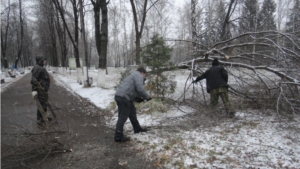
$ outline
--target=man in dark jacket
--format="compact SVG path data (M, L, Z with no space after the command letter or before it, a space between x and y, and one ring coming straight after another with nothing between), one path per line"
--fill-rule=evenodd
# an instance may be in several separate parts
M32 83L32 95L34 99L38 99L42 107L45 112L47 111L48 94L48 90L50 86L50 80L49 75L47 71L43 66L46 65L46 58L42 56L37 56L36 59L36 63L33 68L31 72L32 74L31 85ZM44 122L41 112L37 108L37 118L38 122ZM52 118L48 118L49 122L51 119Z
M231 108L228 96L228 74L224 67L220 66L219 67L219 63L218 59L214 59L212 63L212 67L206 71L200 76L196 78L197 79L192 82L195 83L203 79L206 79L206 82L207 92L210 93L210 104L212 109L213 109L217 106L219 97L221 97L221 98L226 109L227 114L228 112L229 117L233 118L234 117L234 113L231 109Z
M143 99L148 101L152 99L151 98L144 88L144 80L146 76L146 71L142 66L135 71L125 78L116 91L115 98L116 103L117 101L118 109L118 118L116 126L115 134L114 138L115 142L125 142L130 140L130 138L129 137L125 137L123 133L123 129L124 125L128 118L129 116L129 118L134 130L134 133L145 132L148 130L146 129L141 127L137 119L136 113L136 109L133 102L137 100L143 100Z

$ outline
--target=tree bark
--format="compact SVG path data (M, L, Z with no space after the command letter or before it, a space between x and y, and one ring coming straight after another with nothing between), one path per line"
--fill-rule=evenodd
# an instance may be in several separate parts
M93 5L94 14L95 26L95 35L96 47L99 58L99 66L97 66L101 69L106 69L107 63L107 56L108 36L108 12L107 5L109 2L110 1L106 2L106 0L95 0L97 1L91 0L91 2ZM101 11L102 16L101 21L102 21L100 24L100 9Z
M64 10L61 6L59 1L57 0L52 0L56 8L59 12L66 29L73 46L74 50L74 54L76 62L76 67L78 68L82 67L80 65L79 57L78 40L78 33L79 29L78 24L78 16L77 11L76 0L72 0L71 2L72 2L74 17L75 29L74 27L75 36L73 40L73 38L70 31L68 26L65 20L64 14Z
M18 46L18 50L17 57L15 61L15 64L13 65L17 66L18 64L18 62L22 54L23 41L24 35L23 25L22 10L22 4L21 0L19 0L19 11L20 27L20 37Z
M7 20L7 24L5 28L5 34L3 39L3 34L2 25L1 28L1 54L2 54L1 58L1 62L2 62L5 69L8 69L9 68L8 61L6 56L7 46L7 39L9 26L10 22L9 23L10 9L10 0L8 0L8 3L9 7L8 5Z
M222 41L227 39L228 37L226 36L230 30L229 29L229 22L230 16L232 13L234 9L232 11L232 7L235 1L236 0L231 0L229 5L228 9L224 22L222 26L222 30L220 38Z
M106 0L100 0L101 6L102 19L101 28L101 48L99 64L99 68L104 69L106 69L107 63L107 54L108 36L108 12Z
M141 50L141 45L140 41L142 36L144 25L146 17L147 9L147 0L144 1L143 12L142 12L143 14L141 24L140 30L138 27L139 27L138 22L136 8L133 0L130 0L131 6L132 7L134 20L135 26L136 44L136 56L135 60L137 65L141 64L141 60L140 56Z
M54 13L52 11L54 11L52 4L53 5L50 1L50 3L48 3L50 11L51 11L50 14L48 16L48 21L49 33L51 40L52 50L50 51L51 55L52 62L52 66L57 67L59 66L59 63L57 53L57 45L56 41L55 26L55 22Z
M101 3L100 5L100 0L95 0L97 1L91 0L91 2L93 5L94 16L95 35L96 47L99 58L99 63L98 67L100 67L100 62L101 58L100 60L101 46L101 41L100 24L100 9Z
M68 48L67 50L66 39L66 32L65 28L66 29L64 24L62 25L61 25L59 17L59 13L57 9L56 10L56 20L55 24L56 26L56 30L57 32L60 45L61 61L60 59L61 65L62 67L66 67L67 65L67 59L66 61L67 56Z

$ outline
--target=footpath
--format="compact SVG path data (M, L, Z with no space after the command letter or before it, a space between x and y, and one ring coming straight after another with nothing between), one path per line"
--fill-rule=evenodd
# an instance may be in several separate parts
M30 85L31 74L29 73L9 86L5 91L1 93L1 169L12 168L61 169L69 168L74 169L134 169L157 168L153 161L149 161L142 156L138 156L136 151L131 148L134 144L133 140L127 143L115 143L113 139L114 131L104 125L104 112L96 107L87 100L80 97L63 87L55 79L51 78L51 84L49 92L49 101L57 116L48 129L41 127L36 124L36 104L31 95L31 83Z

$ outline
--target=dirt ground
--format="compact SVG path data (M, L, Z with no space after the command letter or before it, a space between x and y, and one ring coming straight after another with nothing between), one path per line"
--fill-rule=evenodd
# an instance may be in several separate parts
M127 143L115 143L113 139L114 130L104 125L104 111L97 108L87 100L80 97L57 84L55 80L51 78L51 86L49 92L49 101L57 116L47 129L36 124L36 104L31 95L31 87L30 82L31 74L27 74L13 84L1 94L1 169L16 168L61 169L99 169L114 169L125 168L132 169L157 168L154 161L150 161L139 155L131 148L135 144L133 140Z

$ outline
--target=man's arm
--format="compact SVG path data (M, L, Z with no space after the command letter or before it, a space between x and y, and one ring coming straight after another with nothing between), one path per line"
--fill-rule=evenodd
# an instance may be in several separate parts
M206 78L206 72L204 73L200 76L197 77L196 80L193 81L193 83L195 83Z
M139 96L141 96L146 100L148 100L150 97L148 93L146 91L144 87L144 79L142 75L140 74L141 75L137 76L134 77L135 85L137 91Z
M40 71L38 69L34 69L36 70L32 71L32 76L31 81L32 87L32 91L38 91L38 88L40 88L39 79Z

